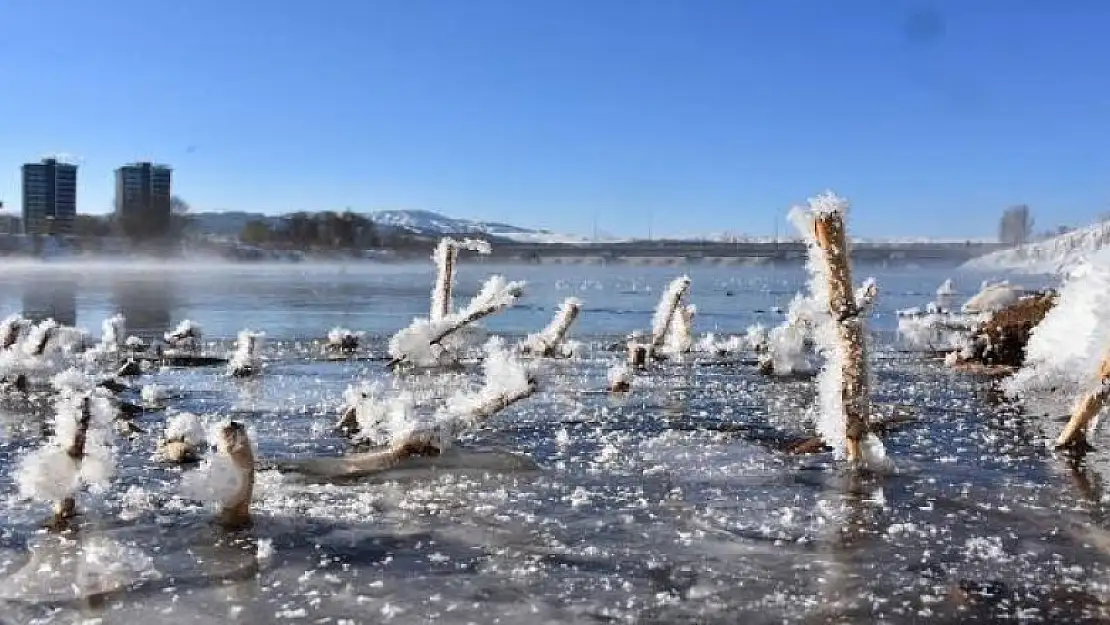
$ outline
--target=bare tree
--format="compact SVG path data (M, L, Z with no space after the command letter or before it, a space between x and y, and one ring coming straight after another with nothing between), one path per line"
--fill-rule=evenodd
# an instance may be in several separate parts
M1012 246L1020 246L1030 241L1033 230L1034 222L1029 207L1023 204L1010 207L1005 210L1000 221L999 238L1001 243Z

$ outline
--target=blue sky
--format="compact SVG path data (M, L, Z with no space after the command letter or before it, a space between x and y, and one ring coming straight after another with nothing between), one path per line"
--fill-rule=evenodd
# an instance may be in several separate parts
M197 209L265 211L413 208L586 234L594 227L619 235L733 231L762 235L786 229L786 208L828 187L852 200L854 234L991 236L1006 205L1028 202L1042 227L1085 223L1110 210L1110 45L1110 3L1103 0L1034 1L766 0L221 0L50 0L11 0L0 4L0 201L19 209L18 164L51 153L69 153L79 160L79 211L104 213L111 207L113 167L139 158L173 165L176 191Z

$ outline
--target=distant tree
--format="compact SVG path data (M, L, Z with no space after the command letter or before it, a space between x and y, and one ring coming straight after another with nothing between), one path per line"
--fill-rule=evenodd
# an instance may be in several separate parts
M74 220L73 229L73 234L79 237L84 237L88 238L97 237L104 237L111 234L112 225L110 218L106 216L83 214L77 214Z
M251 245L263 245L271 242L274 237L274 233L265 221L259 220L251 220L244 225L239 237L241 242Z
M170 205L171 213L176 214L185 214L191 211L191 206L184 200L180 196L172 195L170 201Z
M1016 205L1005 210L1000 221L999 234L999 241L1005 245L1016 246L1023 245L1031 239L1034 222L1029 207L1025 205Z

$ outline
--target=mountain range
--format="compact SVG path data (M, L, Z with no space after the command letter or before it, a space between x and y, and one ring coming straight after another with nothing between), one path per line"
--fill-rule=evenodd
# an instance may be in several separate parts
M383 210L365 213L382 231L401 231L418 235L431 236L473 234L522 242L587 242L587 238L556 233L546 230L525 228L504 223L455 218L425 210ZM284 216L237 211L222 212L201 212L191 213L191 226L194 231L203 234L225 237L239 236L246 224L252 221L261 221L272 227L279 226Z

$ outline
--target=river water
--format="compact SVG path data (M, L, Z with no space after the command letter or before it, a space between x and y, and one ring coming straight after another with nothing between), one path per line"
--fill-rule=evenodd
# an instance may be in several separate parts
M872 320L875 411L914 419L885 438L895 470L881 474L848 473L828 456L791 457L775 450L773 433L811 432L812 381L761 378L746 356L668 364L650 371L624 398L605 394L605 372L624 355L607 347L630 331L648 328L657 297L670 279L688 270L698 333L740 334L754 321L773 326L805 279L801 268L488 265L462 261L456 300L471 295L489 272L529 282L521 304L484 324L488 331L516 339L543 326L563 298L574 294L586 302L572 336L583 343L579 358L535 363L541 391L461 440L440 468L408 467L361 480L334 483L260 471L250 529L228 535L211 525L212 510L178 494L182 471L149 461L165 412L151 409L138 420L148 433L120 443L120 473L108 492L80 496L80 530L64 539L40 531L48 508L20 499L11 477L15 461L41 441L43 406L4 400L0 423L0 623L821 623L1106 622L1110 617L1110 524L1100 451L1078 464L1045 449L1068 403L1034 416L1002 401L985 380L949 372L939 362L905 351L896 341L894 310L925 304L946 276L969 296L984 277L938 268L857 268L857 277L876 276L882 293ZM263 460L343 453L349 444L331 431L348 384L390 378L379 357L390 334L427 310L432 271L425 265L137 266L29 266L0 268L0 314L51 315L99 334L99 321L119 311L127 317L129 333L154 338L186 317L202 324L209 351L222 352L240 328L266 331L266 368L258 379L230 380L221 368L159 370L138 381L170 388L169 408L247 422ZM321 340L334 325L368 332L364 359L338 362L322 359ZM463 374L427 375L423 382L440 398L479 377L477 368Z

